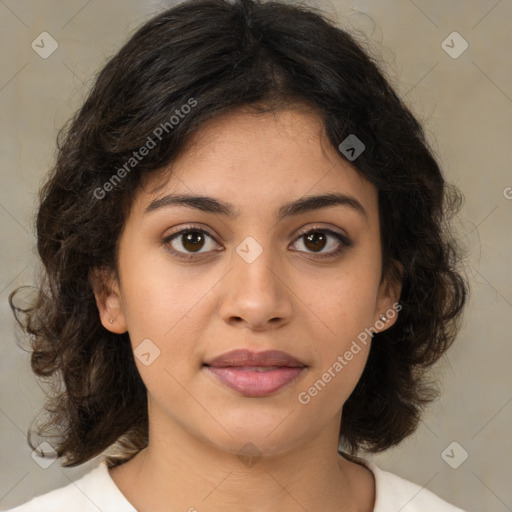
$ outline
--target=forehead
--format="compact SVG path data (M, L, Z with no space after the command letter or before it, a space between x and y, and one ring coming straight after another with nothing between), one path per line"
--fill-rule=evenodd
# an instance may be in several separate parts
M203 124L189 140L180 154L170 165L149 177L138 198L141 208L145 210L150 204L170 193L208 196L239 204L234 213L241 213L245 205L267 210L272 205L280 205L298 197L330 193L339 193L355 197L369 213L376 208L377 192L374 186L369 182L332 147L325 133L322 119L318 114L297 109L260 113L241 109L212 118Z

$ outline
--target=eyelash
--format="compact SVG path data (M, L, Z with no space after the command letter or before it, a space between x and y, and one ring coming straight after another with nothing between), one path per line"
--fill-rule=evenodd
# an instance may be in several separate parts
M340 242L340 247L333 252L327 254L309 253L320 259L333 259L340 255L347 249L353 245L352 241L345 236L330 229L318 227L314 227L302 232L298 235L297 240L310 234L319 232L323 234L327 234L332 236ZM186 260L197 259L199 254L206 254L204 253L196 253L184 254L174 249L170 246L170 242L174 239L185 233L196 232L206 235L215 240L215 238L207 231L196 226L190 225L164 238L163 243L168 247L167 250L180 259Z

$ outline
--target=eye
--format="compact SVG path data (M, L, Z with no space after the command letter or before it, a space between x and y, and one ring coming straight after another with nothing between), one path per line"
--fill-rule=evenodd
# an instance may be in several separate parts
M188 259L194 258L196 254L200 254L209 251L208 246L205 251L200 251L205 245L206 239L215 240L206 230L191 226L188 226L169 236L164 239L164 244L167 245L169 251L179 258ZM215 247L215 243L210 245L210 250Z
M345 236L332 230L324 228L313 228L304 233L301 234L298 239L306 248L314 254L319 254L319 258L333 258L339 255L352 245L352 241ZM319 252L329 245L329 238L335 241L330 244L333 249L324 253Z
M215 241L213 236L203 229L193 226L188 226L166 237L163 241L170 252L178 258L187 259L196 258L198 254L207 253L215 249ZM324 228L313 228L299 235L297 240L302 242L302 244L310 254L318 254L318 258L333 258L339 255L352 245L352 241L345 236L332 230ZM334 246L331 251L321 252L328 245ZM208 247L208 240L210 240L210 247Z

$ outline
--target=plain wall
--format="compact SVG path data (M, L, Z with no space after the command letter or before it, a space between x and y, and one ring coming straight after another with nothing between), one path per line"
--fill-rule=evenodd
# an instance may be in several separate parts
M442 398L429 408L417 432L397 447L372 458L380 467L412 480L468 511L500 512L512 509L511 467L512 381L512 342L509 325L512 315L512 275L509 256L512 252L512 63L512 3L508 0L414 0L337 0L316 3L338 19L340 26L359 31L371 40L392 84L423 124L448 181L456 183L466 198L458 220L458 231L469 252L467 268L472 290L463 325L456 342L435 369L442 386ZM172 2L133 0L69 0L6 0L0 3L0 110L0 241L0 321L2 352L0 363L0 509L6 509L78 478L97 465L96 459L77 468L62 468L57 461L45 470L33 461L25 436L30 421L42 406L44 395L30 369L29 356L16 345L14 323L6 298L15 286L33 283L37 264L33 223L39 186L54 160L56 132L83 101L97 71L141 23ZM58 42L58 49L45 60L31 48L31 42L45 30ZM468 459L455 470L440 455L455 440L468 454ZM455 30L470 44L458 58L451 57L441 44ZM457 446L452 457L459 457L462 449ZM460 40L450 44L457 50Z

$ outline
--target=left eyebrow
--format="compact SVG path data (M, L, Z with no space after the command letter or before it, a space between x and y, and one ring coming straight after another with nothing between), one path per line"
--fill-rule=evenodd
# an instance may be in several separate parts
M368 221L368 215L362 204L355 197L344 194L336 193L327 194L312 196L306 196L285 204L280 207L276 214L278 221L288 217L298 215L303 213L337 205L345 206L359 213ZM182 205L197 209L209 213L220 214L230 218L237 218L241 212L235 208L233 204L222 202L212 197L183 194L177 195L170 194L158 199L153 200L145 209L146 214L164 207L168 207L174 205Z

